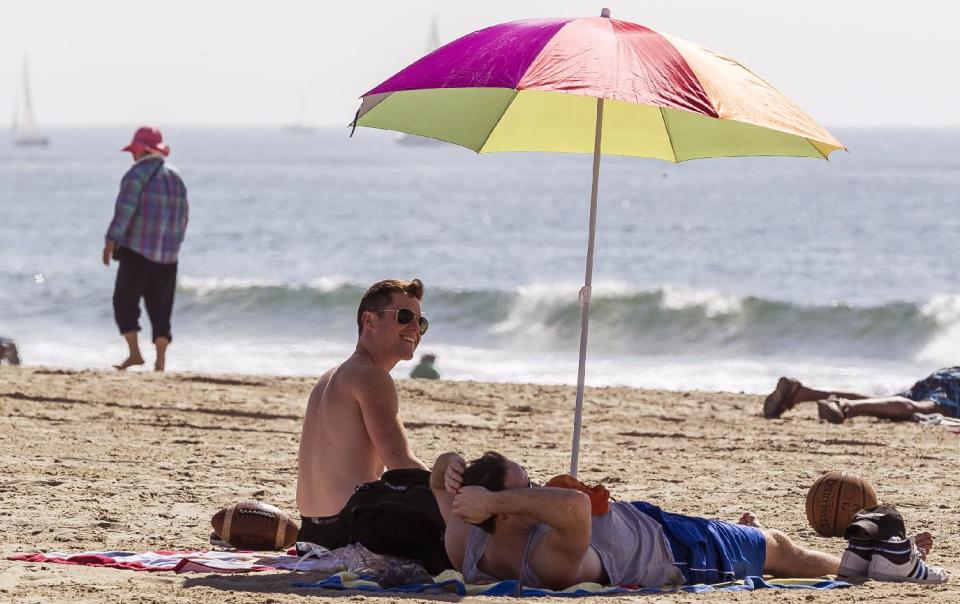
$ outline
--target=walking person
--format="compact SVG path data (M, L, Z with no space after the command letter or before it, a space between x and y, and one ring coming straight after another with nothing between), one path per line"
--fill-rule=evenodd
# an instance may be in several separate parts
M164 160L170 151L159 129L145 126L138 129L131 142L123 150L131 153L135 164L123 175L113 217L105 238L102 261L108 267L112 257L119 262L113 297L114 316L120 332L128 345L128 357L114 367L119 370L145 363L138 342L140 299L143 298L152 328L152 340L156 348L155 371L164 371L166 350L172 339L170 320L174 301L179 250L185 234L188 220L188 202L186 188L176 169Z

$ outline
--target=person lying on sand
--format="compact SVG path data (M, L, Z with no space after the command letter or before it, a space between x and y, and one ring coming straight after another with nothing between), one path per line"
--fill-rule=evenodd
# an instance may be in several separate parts
M422 313L423 284L417 278L411 281L387 280L373 284L361 299L357 314L359 335L356 350L346 361L324 373L310 395L303 423L298 459L297 504L302 520L298 541L314 543L332 549L348 544L349 531L340 520L338 514L359 485L379 479L385 469L427 468L411 451L405 428L400 420L398 394L389 372L401 360L411 360L429 323Z
M20 365L20 360L16 344L12 339L0 336L0 364L7 363L14 366Z
M764 401L761 414L768 419L777 418L799 403L817 402L819 418L834 423L842 423L847 419L858 416L867 416L901 421L914 419L914 414L927 414L938 413L948 417L960 418L960 367L949 367L937 371L916 383L907 391L890 396L878 397L850 392L818 390L805 386L797 380L781 377L772 393Z
M871 578L941 584L948 578L942 568L926 566L919 548L929 551L934 541L928 532L894 543L895 548L875 548L865 562L862 553L845 551L843 559L799 546L780 530L758 528L752 515L746 513L738 524L668 513L646 502L610 502L608 513L592 516L589 496L581 491L563 488L535 488L521 464L491 451L468 464L457 453L445 453L436 460L431 475L431 485L446 523L445 543L450 559L468 583L517 578L526 586L560 590L584 582L651 587L696 583L714 583L768 574L780 577L810 578L837 574L854 581Z

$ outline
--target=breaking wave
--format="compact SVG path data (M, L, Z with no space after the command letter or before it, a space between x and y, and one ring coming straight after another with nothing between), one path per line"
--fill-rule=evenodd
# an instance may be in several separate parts
M845 304L806 305L751 296L741 297L717 291L664 287L644 291L611 283L594 287L591 307L590 354L673 355L726 354L749 357L786 354L822 357L845 357L952 362L947 356L960 348L960 296L937 296L926 303L892 302L870 307ZM544 350L576 344L579 338L580 318L576 284L536 284L511 290L427 288L424 310L431 320L430 338L435 342L497 348ZM302 284L269 283L264 281L182 278L178 291L177 310L180 319L242 325L272 333L304 334L304 328L328 336L347 337L356 330L353 325L357 304L366 287L336 277Z

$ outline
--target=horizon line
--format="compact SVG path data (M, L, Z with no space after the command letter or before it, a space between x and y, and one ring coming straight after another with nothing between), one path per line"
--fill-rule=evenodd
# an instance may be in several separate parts
M223 129L281 129L293 127L321 130L332 130L351 129L349 124L339 125L326 123L322 124L305 123L299 124L284 122L243 122L223 123L201 122L180 122L174 121L165 123L158 120L147 122L135 121L125 122L90 122L86 123L64 122L52 122L41 126L41 130L52 128L122 128L137 127L145 123L162 124L164 128L200 128ZM921 130L948 129L960 129L960 123L953 124L922 125L912 124L859 124L826 126L830 129L843 130L847 129L856 130L872 129L885 130L910 129ZM12 132L14 128L7 126L5 130Z

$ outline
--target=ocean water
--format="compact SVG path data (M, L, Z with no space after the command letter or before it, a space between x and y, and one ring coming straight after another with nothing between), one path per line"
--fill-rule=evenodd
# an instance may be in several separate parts
M349 354L356 341L356 303L368 284L386 277L421 278L427 287L423 308L432 323L419 352L434 352L445 378L575 384L579 333L577 294L583 281L592 159L586 155L514 154L479 155L451 145L399 146L390 133L361 129L350 139L346 128L299 135L266 129L167 129L165 134L190 193L191 219L181 256L169 370L317 375ZM816 384L880 393L902 388L937 367L960 363L960 269L955 244L960 234L960 131L956 130L838 130L833 132L852 149L827 161L787 158L712 159L675 165L654 160L606 157L602 165L587 384L766 392L782 373ZM50 148L0 147L0 334L16 339L25 365L104 367L123 358L125 349L112 320L111 296L116 266L102 267L100 256L119 181L130 160L120 151L132 129L53 129ZM143 316L143 343L150 361L149 324ZM413 363L400 363L396 376L408 374Z

